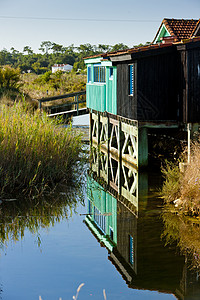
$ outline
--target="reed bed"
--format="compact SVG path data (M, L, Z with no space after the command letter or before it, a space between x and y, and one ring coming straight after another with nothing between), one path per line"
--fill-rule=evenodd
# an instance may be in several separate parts
M18 103L10 107L3 105L0 108L0 195L18 193L27 194L31 196L39 195L48 189L52 190L56 184L62 181L69 181L72 177L72 170L74 166L79 159L79 155L81 150L81 137L73 132L71 128L62 128L61 122L48 118L45 113L42 114L38 111L33 112L27 109L26 103Z
M165 180L162 190L162 195L166 204L173 203L178 212L183 212L184 214L195 215L200 215L200 140L193 143L191 147L191 154L190 163L185 164L185 169L183 173L177 164L167 163L165 168L163 168L163 173ZM185 151L181 156L180 162L187 161L186 153L188 152L186 148Z

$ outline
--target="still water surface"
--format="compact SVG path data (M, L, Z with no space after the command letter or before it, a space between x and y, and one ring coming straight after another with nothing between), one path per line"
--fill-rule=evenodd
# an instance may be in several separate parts
M79 285L85 283L80 291L78 299L103 299L103 288L106 292L108 300L120 299L153 299L200 299L200 288L198 272L189 270L186 257L180 255L175 245L165 245L165 241L161 236L164 229L161 215L162 209L162 203L157 193L161 183L160 174L146 173L139 174L135 171L124 166L124 178L128 178L127 184L122 181L121 193L124 197L119 197L114 188L105 191L105 184L96 176L95 164L91 164L91 172L86 176L84 185L75 192L71 189L69 193L58 193L55 198L32 203L5 202L1 206L1 220L0 233L1 239L0 272L0 299L7 300L36 300L41 296L43 300L54 300L60 297L64 300L72 299ZM105 174L101 173L105 179Z
M86 283L80 292L79 299L103 299L103 289L105 289L108 299L175 299L172 295L154 291L133 289L128 287L121 275L114 266L108 259L108 252L106 248L102 247L94 237L83 222L84 216L78 215L86 212L86 207L80 204L77 208L77 213L73 213L71 217L67 220L62 220L48 229L44 228L39 229L41 244L38 248L37 237L29 232L29 230L25 230L24 238L14 243L12 239L8 242L8 246L5 251L1 251L0 266L1 298L7 300L16 299L29 300L39 299L40 294L43 300L48 299L50 300L62 298L63 299L71 299L80 283ZM154 242L153 232L152 232L152 242ZM166 274L166 281L168 276L173 274ZM155 214L151 222L154 222ZM148 275L151 276L151 270ZM154 289L157 283L154 283Z

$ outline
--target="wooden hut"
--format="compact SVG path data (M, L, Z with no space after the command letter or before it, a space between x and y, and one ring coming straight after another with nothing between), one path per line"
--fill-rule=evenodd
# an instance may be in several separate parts
M200 122L198 111L199 92L200 54L200 42L198 37L200 34L200 20L188 20L164 19L151 45L95 56L85 59L87 66L88 73L87 92L87 104L89 108L102 112L106 111L117 115L136 120L151 121L167 120L185 122Z
M147 164L148 149L147 132L148 128L178 128L184 129L189 128L187 123L191 123L190 128L198 128L200 123L200 51L200 20L188 20L164 19L152 43L149 45L108 53L86 58L85 62L87 66L88 74L86 93L87 101L87 105L92 112L112 114L112 118L119 120L125 119L126 126L122 126L126 131L124 131L124 140L128 139L127 135L133 129L127 128L127 123L133 126L128 120L135 120L137 129L134 134L130 135L130 140L140 143L141 147L137 146L137 152L135 146L133 146L131 152L136 152L136 159L137 163ZM107 135L107 139L113 139L109 134L109 124L105 126L108 122L102 119L97 126L100 136L97 140L101 140L104 131ZM119 134L116 134L116 140L120 135L120 131L121 125L117 125ZM91 127L91 137L95 130L93 124ZM92 117L94 125L99 117ZM111 120L112 127L116 126L116 122ZM124 149L130 146L124 145Z

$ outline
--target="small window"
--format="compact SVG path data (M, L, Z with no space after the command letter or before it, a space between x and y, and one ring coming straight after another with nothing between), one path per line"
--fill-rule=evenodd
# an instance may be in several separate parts
M113 236L113 230L110 226L110 237L113 241L114 234Z
M91 66L89 66L87 72L87 82L90 83L91 81Z
M92 212L92 205L90 200L88 200L88 212L91 216Z
M112 66L109 70L109 79L112 80L113 78L113 68Z
M133 95L134 91L134 67L133 65L129 65L129 95Z
M130 234L129 237L129 261L132 266L134 263L134 241L132 236Z
M94 206L94 221L98 226L101 230L102 231L105 233L106 231L106 220L104 215Z
M95 65L94 68L94 82L106 83L105 82L105 67L100 65Z

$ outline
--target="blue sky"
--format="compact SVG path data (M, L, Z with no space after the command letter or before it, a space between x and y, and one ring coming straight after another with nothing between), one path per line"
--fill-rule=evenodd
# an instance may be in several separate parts
M76 46L86 43L94 44L98 45L100 43L113 45L121 42L131 47L142 42L152 41L163 18L177 18L200 19L200 0L169 0L165 1L157 0L100 0L102 1L89 0L0 0L0 51L5 47L8 51L13 46L16 50L23 51L23 46L30 46L35 52L39 52L38 49L42 41L51 41L66 46L73 44ZM122 20L135 20L132 22L126 22ZM99 21L91 21L92 18ZM68 19L77 19L75 20L66 20Z

